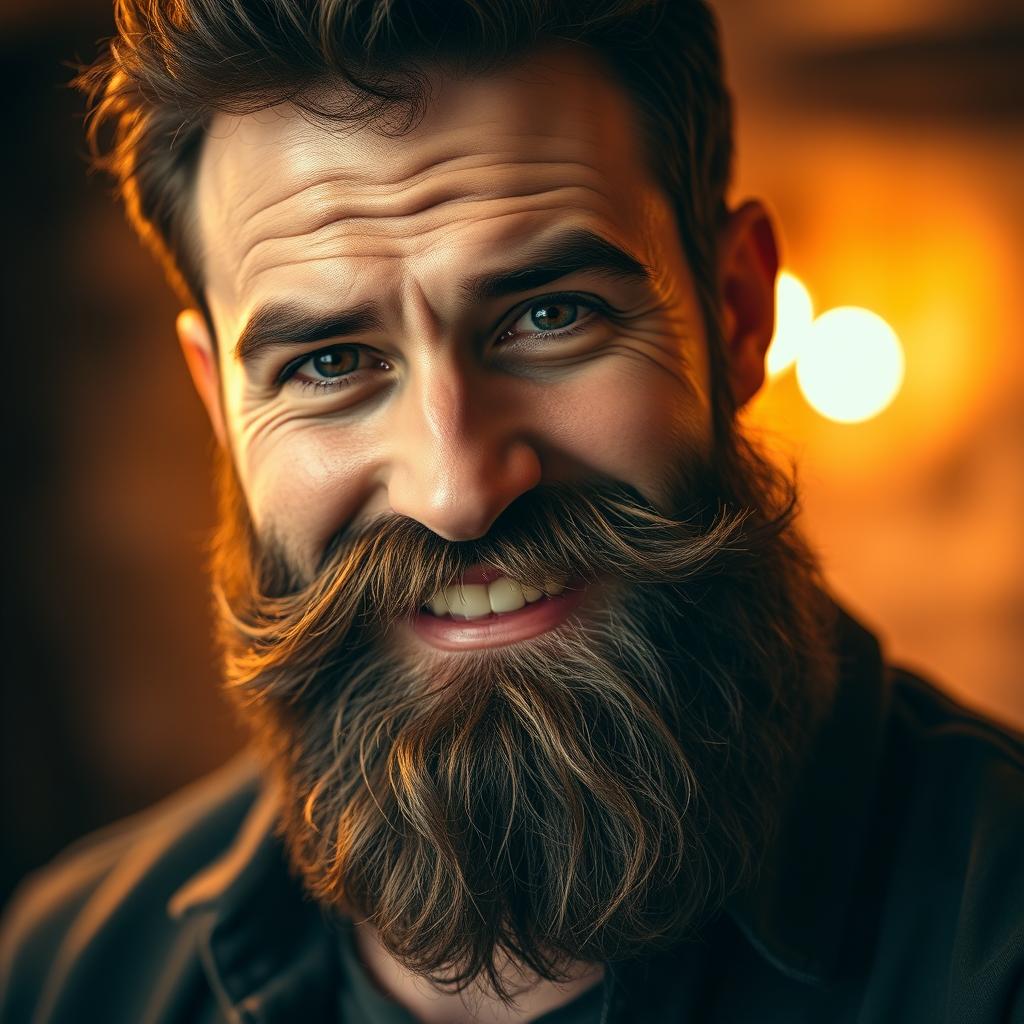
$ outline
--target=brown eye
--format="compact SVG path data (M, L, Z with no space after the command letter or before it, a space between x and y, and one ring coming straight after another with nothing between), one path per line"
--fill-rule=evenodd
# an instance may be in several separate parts
M388 361L359 345L353 344L331 346L311 353L286 367L280 378L280 384L321 391L335 390L344 386L364 383L368 371L391 371L391 366Z
M359 356L357 350L350 346L337 346L317 353L307 361L314 372L324 378L336 378L352 372L359 366Z
M530 316L531 324L541 330L557 330L568 326L576 321L578 314L578 308L576 304L568 302L552 302L538 304L531 309Z
M591 329L603 318L610 316L610 306L598 299L591 301L588 297L565 293L539 298L531 303L519 306L520 313L517 318L498 338L499 343L514 344L520 342L546 346Z

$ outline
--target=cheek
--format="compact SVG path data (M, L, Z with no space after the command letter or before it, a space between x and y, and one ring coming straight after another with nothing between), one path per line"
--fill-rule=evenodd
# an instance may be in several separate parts
M346 432L335 425L297 425L292 429L281 429L264 445L255 443L240 455L240 473L255 528L263 536L273 534L298 566L307 571L313 570L329 540L363 508L372 487L373 471L366 453Z
M232 455L254 528L263 537L273 535L296 565L309 569L316 565L327 541L350 519L365 497L367 471L365 451L357 432L340 425L300 416L286 402L264 401L248 393L246 381L241 369L233 366L224 372L226 413Z
M636 487L646 498L661 506L667 501L666 486L670 478L670 468L680 460L708 454L712 436L709 406L701 388L694 381L682 380L655 366L617 361L562 388L558 400L549 411L548 421L559 446L570 450L575 460L596 471Z

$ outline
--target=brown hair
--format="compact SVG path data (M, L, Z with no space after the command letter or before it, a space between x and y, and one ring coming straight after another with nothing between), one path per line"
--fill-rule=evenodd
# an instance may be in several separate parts
M131 223L159 257L182 299L205 311L201 263L192 219L194 178L205 129L216 112L247 113L291 100L313 115L347 123L371 124L382 132L400 134L414 125L428 99L424 66L437 62L464 74L494 69L544 41L563 40L585 45L602 58L623 83L639 109L657 174L674 201L681 237L700 291L705 317L713 316L717 303L712 287L715 227L722 212L731 159L731 112L723 77L715 20L702 0L299 0L114 0L118 32L92 66L83 70L75 83L91 97L88 136L95 165L114 174ZM354 87L362 99L344 109L318 102L310 88L333 78Z

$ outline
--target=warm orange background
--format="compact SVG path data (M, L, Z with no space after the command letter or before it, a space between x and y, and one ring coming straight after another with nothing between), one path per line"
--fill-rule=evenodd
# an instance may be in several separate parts
M737 199L752 193L766 197L781 224L785 264L809 286L818 309L855 303L882 314L901 336L908 364L903 390L885 413L861 425L831 424L809 408L788 373L772 383L748 416L774 447L799 458L809 530L837 594L881 636L892 655L926 672L963 701L1024 727L1024 300L1021 296L1024 158L1021 87L1024 29L1014 3L985 0L820 3L816 0L721 0L720 8L738 113ZM93 41L111 31L108 0L0 3L0 46L5 104L2 206L5 241L5 464L9 549L5 586L6 651L0 741L3 826L2 889L78 834L148 803L227 758L242 740L218 694L200 546L214 515L207 480L210 435L177 351L173 331L175 306L153 263L141 253L99 179L87 180L81 158L80 101L66 90L62 60L93 55Z
M892 656L924 671L965 702L1024 728L1024 262L1024 9L1017 4L947 0L821 4L806 0L719 3L738 108L737 195L762 194L777 212L783 239L783 260L808 286L819 309L851 303L873 309L896 329L907 355L905 384L893 404L877 418L858 425L835 425L810 410L789 373L768 387L749 418L800 460L806 523L837 594L882 636Z

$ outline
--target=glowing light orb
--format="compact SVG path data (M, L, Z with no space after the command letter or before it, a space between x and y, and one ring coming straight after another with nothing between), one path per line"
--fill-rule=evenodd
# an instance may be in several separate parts
M776 287L776 328L766 355L766 368L770 377L777 377L792 365L807 341L813 318L813 303L807 288L796 276L786 270L778 275Z
M830 309L813 322L805 345L801 348L796 365L797 382L805 398L814 409L826 418L843 423L861 422L879 414L891 403L899 391L904 377L905 360L902 346L895 332L884 319L869 310L849 306Z

